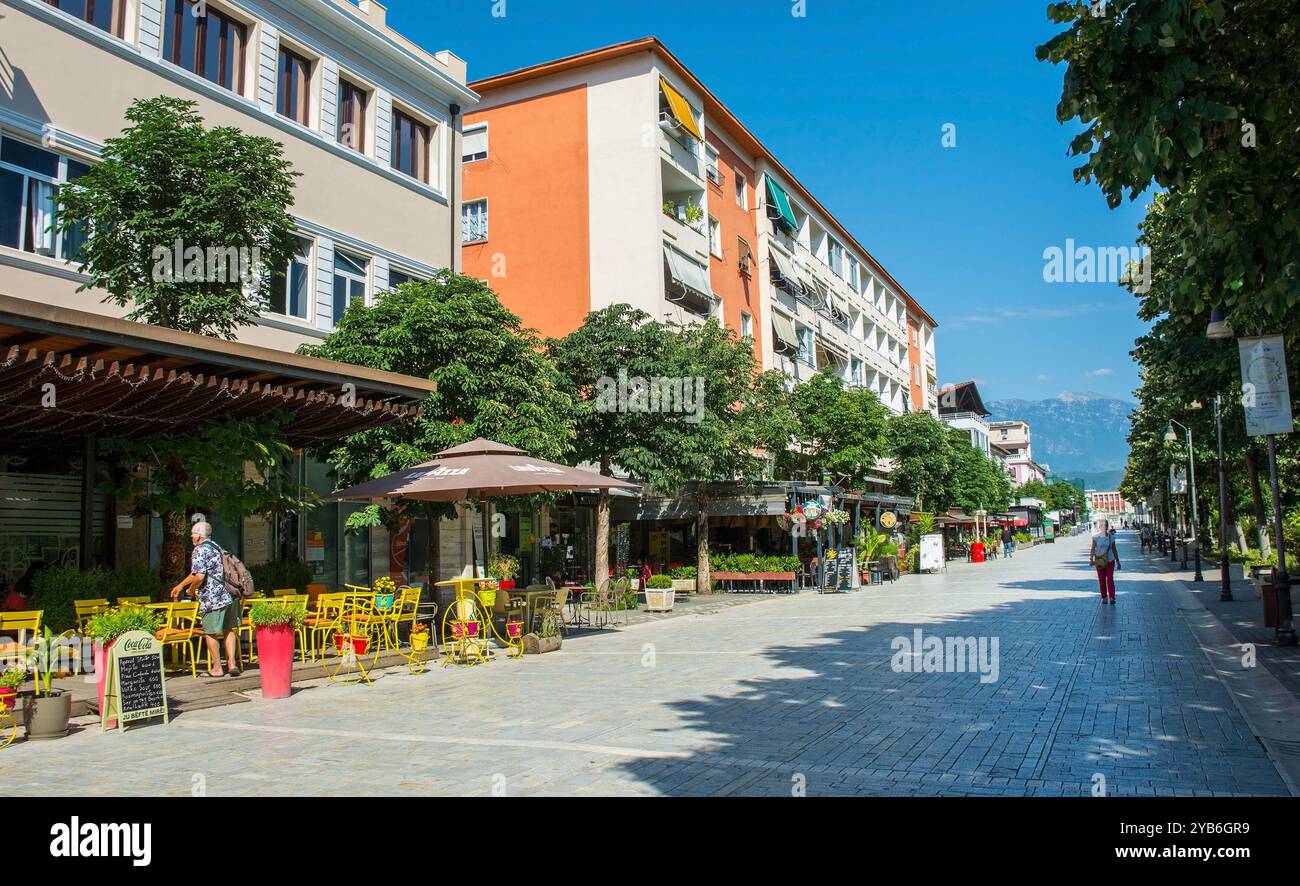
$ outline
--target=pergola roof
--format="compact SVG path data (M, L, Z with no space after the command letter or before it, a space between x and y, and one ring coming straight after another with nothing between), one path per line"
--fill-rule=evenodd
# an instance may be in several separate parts
M137 435L190 432L207 419L260 417L281 409L292 416L284 432L292 446L312 445L419 415L418 403L437 388L428 380L142 324L0 295L0 424L8 438L29 440L99 433Z

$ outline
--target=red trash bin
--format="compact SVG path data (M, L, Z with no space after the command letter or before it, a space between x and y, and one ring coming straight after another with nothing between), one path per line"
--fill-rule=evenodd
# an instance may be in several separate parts
M972 545L971 552L971 556L972 562L979 563L985 562L986 558L985 553L985 545L981 542L976 542Z

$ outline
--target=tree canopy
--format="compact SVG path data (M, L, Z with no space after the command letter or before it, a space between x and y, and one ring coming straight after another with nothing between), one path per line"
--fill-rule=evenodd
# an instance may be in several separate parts
M788 399L793 421L793 444L778 454L778 469L787 477L804 479L819 476L822 471L830 471L848 488L861 489L878 459L885 454L885 431L890 412L871 391L847 389L843 380L827 370L796 386Z
M86 236L76 261L90 280L81 287L107 290L105 300L130 309L128 319L195 333L234 339L238 327L254 324L267 301L276 269L286 266L294 248L295 223L287 208L292 205L295 173L282 154L282 145L268 138L248 135L233 127L207 128L194 110L196 102L164 96L134 102L124 116L133 124L118 137L106 140L101 162L59 192L55 230L71 238Z

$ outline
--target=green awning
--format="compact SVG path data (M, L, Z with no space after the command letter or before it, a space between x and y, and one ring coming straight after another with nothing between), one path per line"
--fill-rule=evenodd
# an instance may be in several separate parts
M775 220L790 233L798 232L798 228L788 196L782 187L769 175L766 180L770 208L776 210Z

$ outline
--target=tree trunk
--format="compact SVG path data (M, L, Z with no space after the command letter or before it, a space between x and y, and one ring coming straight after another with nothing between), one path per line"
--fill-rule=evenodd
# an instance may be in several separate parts
M600 489L597 502L594 575L594 582L598 592L603 592L609 582L610 569L609 562L610 514L610 495L608 489ZM610 476L611 465L609 457L601 457L600 474Z
M162 515L163 536L160 553L161 571L164 591L168 591L189 574L186 562L186 529L187 519L185 514L177 512L170 512Z
M711 593L711 582L709 568L709 542L708 499L707 495L696 495L697 517L696 521L697 539L697 593L704 594Z
M1260 552L1266 559L1271 551L1271 546L1268 528L1268 521L1264 507L1260 478L1258 459L1252 444L1248 444L1245 456L1248 471L1248 475Z

